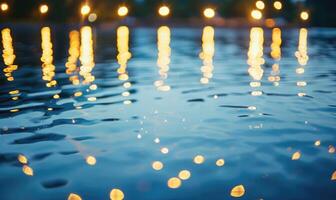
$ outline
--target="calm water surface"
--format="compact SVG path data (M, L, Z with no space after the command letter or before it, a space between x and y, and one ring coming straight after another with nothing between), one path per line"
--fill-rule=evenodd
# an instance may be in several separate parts
M54 200L67 199L72 192L87 200L110 199L110 191L115 188L111 199L117 199L123 192L125 199L166 200L192 199L197 200L211 199L215 200L232 199L239 195L241 199L290 200L335 199L336 183L332 176L336 168L335 148L336 112L336 29L299 28L293 29L224 29L211 27L193 28L160 27L156 28L133 28L129 27L103 28L88 27L76 28L63 28L55 26L30 28L18 26L2 29L2 71L0 79L0 200L30 199L35 200ZM237 192L230 190L239 185Z

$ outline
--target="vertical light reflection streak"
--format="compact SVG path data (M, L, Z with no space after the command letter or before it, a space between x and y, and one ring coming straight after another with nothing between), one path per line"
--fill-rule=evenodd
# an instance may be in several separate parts
M94 61L93 42L92 35L92 31L91 27L87 26L85 26L81 28L81 37L80 56L81 65L79 74L84 78L83 83L84 84L88 84L92 83L95 79L95 78L91 73L95 65Z
M167 92L165 91L170 91L171 87L165 83L165 81L168 77L169 68L171 51L170 44L170 39L171 35L169 27L165 26L161 26L158 30L157 32L158 36L158 44L157 42L158 48L158 54L157 65L159 69L159 71L160 79L154 82L155 87L156 86L157 90Z
M129 80L129 76L127 72L127 63L128 61L131 57L132 56L129 50L129 28L126 26L120 26L117 30L117 50L118 52L117 59L119 66L118 71L117 69L118 75L118 79L124 82L122 86L126 89L125 90L122 94L122 96L126 97L130 96L130 92L127 89L131 87L131 83L127 80ZM131 104L131 100L126 100L125 99L124 104Z
M4 63L6 66L3 71L8 81L13 81L14 79L13 75L11 74L19 67L16 65L14 65L14 61L16 57L14 51L13 45L13 41L11 36L11 32L9 28L6 28L1 31L2 38L3 52L3 54L2 55Z
M215 47L214 36L215 32L213 27L209 26L207 26L203 29L202 42L202 51L199 56L203 61L203 66L201 67L201 71L203 75L200 81L203 84L208 84L210 79L213 77L213 68L214 70L213 63L213 58L215 51Z
M55 67L53 64L53 46L51 40L51 32L49 27L43 27L41 30L41 35L42 41L41 45L42 51L42 55L41 59L42 63L42 79L47 82L46 85L48 87L52 87L57 85L57 81L53 79L55 75Z
M269 77L268 76L268 80L274 84L274 86L278 86L281 79L280 74L280 67L279 62L281 59L281 46L282 42L281 35L281 29L277 28L274 28L272 31L272 37L271 52L271 56L274 60L275 62L272 67L272 71Z
M309 58L307 51L307 43L308 31L306 28L302 28L300 29L299 38L299 42L298 49L295 53L295 55L297 58L299 65L297 69L296 68L296 73L299 75L303 75L305 72L305 66L307 65ZM306 81L300 80L301 81L297 81L297 86L300 87L306 87L307 83ZM303 92L299 92L297 95L301 97L306 95L307 94Z
M76 72L77 72L78 69L77 64L80 53L80 35L78 31L74 30L69 33L69 41L70 39L69 46L69 51L68 49L69 56L65 65L66 67L66 74L70 75L69 79L73 85L79 85L80 81L78 76Z
M252 77L253 81L250 82L250 86L255 89L255 90L251 92L251 95L255 96L259 96L263 94L262 91L261 91L257 89L261 86L261 82L260 82L263 76L264 71L262 67L262 66L265 62L264 58L263 57L263 44L264 40L263 29L261 28L256 28L256 27L251 29L250 34L250 41L248 53L248 58L247 62L249 66L248 71L249 75Z

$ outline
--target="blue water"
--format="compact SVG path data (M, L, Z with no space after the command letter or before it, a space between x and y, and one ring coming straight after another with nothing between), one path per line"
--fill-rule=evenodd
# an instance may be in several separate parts
M86 200L110 199L110 190L117 188L124 194L125 199L166 200L190 199L197 200L237 199L230 194L233 187L242 184L246 192L238 199L293 200L321 199L329 200L336 199L336 182L331 179L336 167L335 149L336 113L336 29L307 28L277 29L228 29L211 27L193 28L162 27L152 28L114 27L90 27L78 28L55 26L49 28L20 26L2 27L2 40L3 58L0 62L5 70L0 77L0 200L30 199L35 200L52 200L67 199L71 192ZM182 180L178 188L171 188L166 184L171 177L178 177L180 170L187 170L192 174L188 180ZM162 170L154 170L151 164L159 160L163 165ZM193 160L196 155L202 156L205 161L197 165ZM217 159L225 159L224 166L216 166ZM28 166L34 173L24 171ZM66 72L66 65L74 67ZM70 41L74 48L69 52ZM18 160L19 155L27 160ZM88 157L96 161L86 161Z

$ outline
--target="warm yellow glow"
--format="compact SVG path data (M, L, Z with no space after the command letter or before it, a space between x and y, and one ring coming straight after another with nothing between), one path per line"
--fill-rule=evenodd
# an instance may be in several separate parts
M295 56L296 56L300 65L303 66L307 65L309 58L307 51L307 44L308 30L305 28L301 28L300 31L299 36L299 40L298 51L295 52Z
M180 179L175 177L173 177L169 179L167 183L168 187L174 189L178 188L180 187L182 183Z
M262 17L263 16L261 11L257 10L252 10L251 15L253 19L260 20Z
M166 147L162 147L164 148L160 148L162 149L160 150L162 154L168 154L169 153L169 149Z
M331 180L335 181L336 179L336 171L334 171L331 176Z
M165 83L165 81L168 77L168 74L170 67L169 68L171 51L170 44L170 31L169 27L165 26L162 26L158 29L157 34L158 39L157 43L158 49L158 54L157 65L159 69L159 71L160 79L154 82L154 84L159 91L165 92L170 90L170 86Z
M66 64L65 63L66 69L66 74L70 75L69 79L72 83L74 85L78 85L80 82L78 75L78 69L77 63L80 53L80 35L78 31L74 30L70 32L69 35L70 44L68 52L69 54Z
M2 55L4 63L6 66L3 70L4 74L7 78L8 81L13 81L14 79L12 73L18 69L18 66L13 64L15 63L14 62L16 57L14 51L13 44L13 40L11 34L11 32L9 28L6 28L1 31L2 41L3 50L2 51Z
M82 198L78 195L73 193L69 193L71 194L69 195L67 200L82 200Z
M303 21L307 21L309 18L309 13L306 11L302 11L300 15L300 16Z
M127 26L122 26L117 29L117 52L118 50L117 59L119 66L119 67L117 71L119 75L118 79L124 81L128 80L129 76L128 76L126 68L127 68L127 63L130 58L131 58L131 54L129 51L129 30Z
M33 176L34 174L33 169L27 165L23 165L22 170L25 174L29 176Z
M245 193L245 189L243 185L238 185L234 187L231 191L231 196L234 197L242 197Z
M280 1L275 1L273 5L275 9L280 10L281 10L283 5L282 4Z
M117 189L112 189L110 193L110 200L123 200L124 198L124 194L121 190L116 188Z
M213 18L215 15L215 10L211 8L208 8L204 9L203 13L206 18Z
M118 12L117 10L119 16L123 17L127 15L128 13L128 8L126 6L122 6L118 8Z
M292 156L292 160L299 160L301 156L301 153L299 151L295 152Z
M47 13L49 8L48 7L46 4L44 4L40 6L39 9L41 14L43 14Z
M6 3L1 3L1 7L0 5L2 11L4 11L4 12L8 10L9 8L8 4Z
M216 161L216 165L219 167L224 166L225 162L224 159L219 159Z
M57 81L53 79L55 75L55 67L53 64L53 48L52 50L53 45L51 41L51 32L49 27L43 27L41 30L42 44L41 42L42 54L41 60L42 62L42 79L46 81L47 81L46 86L48 87L52 87L57 85Z
M88 165L92 165L92 166L96 164L96 158L93 156L87 156L86 159L86 161Z
M205 159L202 155L199 155L195 156L193 160L195 164L202 164L205 160Z
M260 0L255 3L257 4L255 4L258 9L263 10L265 7L265 3L262 1Z
M328 152L331 154L335 153L336 150L334 146L330 145L328 147Z
M191 176L191 175L190 171L186 170L183 170L179 172L178 177L182 180L186 180L190 178Z
M203 61L203 66L201 67L201 71L203 75L200 81L203 84L208 84L210 80L213 76L213 68L214 70L213 63L213 58L215 51L215 45L214 36L215 32L213 27L209 26L207 26L203 29L202 42L202 51L199 55L199 56Z
M92 32L92 28L89 26L85 26L81 28L81 39L80 54L80 58L79 58L81 62L80 70L79 74L84 78L83 83L83 84L87 84L92 83L95 79L95 77L91 73L95 65L94 58L93 45Z
M164 16L168 16L170 12L170 10L168 6L161 6L158 11L159 15Z
M264 71L262 67L262 66L265 62L264 58L263 57L263 50L264 36L263 29L261 28L252 28L250 34L250 41L248 53L248 58L247 62L249 66L248 71L249 75L250 75L254 81L250 82L250 86L254 88L257 88L261 86L261 82L260 82L263 76ZM250 93L254 96L258 96L262 95L262 91L256 90L257 91L253 91Z
M95 13L91 13L88 17L89 22L95 22L97 19L97 14Z
M321 145L321 141L320 140L316 140L318 141L315 141L314 145L316 146L320 146Z
M163 167L163 163L159 161L156 161L152 163L152 167L153 169L158 171L162 169Z
M27 164L28 162L28 161L27 157L21 154L19 154L18 157L18 161L22 164Z
M81 8L81 13L82 15L86 15L89 14L91 9L89 5L83 5Z
M281 30L278 28L274 28L272 32L272 39L271 50L271 54L272 58L276 59L274 60L279 60L281 57L281 46L282 42L281 35Z

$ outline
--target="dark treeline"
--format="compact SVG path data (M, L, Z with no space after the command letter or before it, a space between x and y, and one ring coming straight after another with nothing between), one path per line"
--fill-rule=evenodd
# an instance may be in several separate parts
M210 6L216 9L219 16L227 18L232 18L236 17L245 18L250 15L250 11L254 8L255 0L164 0L166 1L158 0L87 0L93 11L98 14L98 20L103 21L112 20L118 18L116 11L119 6L123 4L127 5L130 11L129 15L135 17L142 19L151 19L157 16L157 8L163 4L170 6L171 10L171 18L181 18L201 17L202 9L206 6ZM39 11L39 5L46 3L49 7L48 15L43 16L46 20L60 22L75 22L80 20L80 8L86 0L8 0L7 2L10 6L9 11L2 16L2 20L31 21L40 20L42 17ZM335 15L336 0L308 0L304 1L284 0L280 0L283 4L283 10L277 12L273 7L274 0L264 0L266 7L264 13L265 17L281 17L290 22L296 22L299 18L300 11L307 9L311 12L311 24L319 26L336 26L336 13Z

